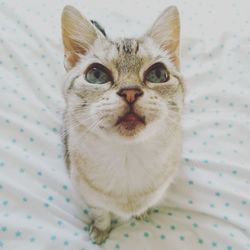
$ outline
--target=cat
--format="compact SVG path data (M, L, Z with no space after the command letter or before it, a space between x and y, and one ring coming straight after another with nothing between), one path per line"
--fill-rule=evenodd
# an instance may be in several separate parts
M64 63L67 73L63 88L66 104L65 115L64 134L67 163L72 184L80 196L90 208L93 220L90 229L90 237L95 243L100 244L108 237L111 230L111 215L115 215L125 220L145 214L148 210L161 203L171 183L180 169L182 146L181 115L183 108L185 89L183 78L180 72L179 50L180 46L180 24L178 8L172 6L164 10L151 27L144 35L138 38L126 38L111 40L97 23L88 21L78 10L71 6L65 6L62 15L62 33L64 48Z

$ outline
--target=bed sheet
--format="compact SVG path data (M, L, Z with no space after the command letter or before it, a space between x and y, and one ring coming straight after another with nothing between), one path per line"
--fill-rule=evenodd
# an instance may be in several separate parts
M208 1L196 0L158 1L140 0L133 1L63 0L22 0L0 0L0 249L13 250L55 249L76 250L116 249L125 250L175 250L179 249L192 250L216 249L225 250L250 250L250 81L250 34L249 1L239 0L212 0ZM177 5L181 13L182 23L182 70L187 85L186 106L183 116L184 143L183 156L183 165L176 180L172 185L165 206L154 210L149 220L143 221L130 220L127 224L113 221L114 229L106 243L100 247L91 243L88 234L89 211L74 193L65 167L60 132L64 105L61 89L64 72L60 25L60 16L63 8L67 3L79 8L88 18L99 20L111 37L141 35L165 7L172 4Z

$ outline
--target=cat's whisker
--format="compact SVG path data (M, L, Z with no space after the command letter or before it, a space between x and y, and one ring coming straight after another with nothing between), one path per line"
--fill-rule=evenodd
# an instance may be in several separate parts
M78 145L79 147L79 141L83 139L82 138L80 135L80 138L77 139L75 143L71 145L71 151L73 149L74 150ZM70 156L69 153L70 155L69 151L66 151L65 155L64 156L65 159ZM74 129L72 127L69 129Z
M73 150L74 149L77 147L79 147L79 143L80 141L84 141L84 140L88 134L88 133L93 132L93 130L103 121L101 120L95 122L90 126L89 126L86 130L75 142L72 146Z
M71 125L69 127L65 128L65 129L61 134L62 137L64 137L68 135L75 129L82 127L86 127L87 126L83 124L83 121L87 122L85 121L92 119L92 117L89 117L84 120L78 123L71 123Z
M70 118L70 119L77 123L85 124L83 123L89 120L94 118L92 117L94 116L89 116L80 114L74 113L74 117ZM69 118L65 118L66 124L67 122L69 119Z
M180 125L180 124L179 120L175 120L173 119L169 116L168 115L167 120L173 123L178 126Z
M70 122L70 126L65 128L67 130L68 130L73 127L74 127L74 125L84 126L84 122L88 121L89 120L93 119L93 116L83 115L80 116L76 113L74 113L74 117L65 117L64 121L67 125L69 120L72 122Z

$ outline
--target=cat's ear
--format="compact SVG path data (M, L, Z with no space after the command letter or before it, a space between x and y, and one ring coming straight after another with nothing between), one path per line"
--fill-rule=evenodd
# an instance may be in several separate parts
M179 68L179 54L180 32L180 21L178 9L174 6L171 6L163 11L161 15L156 20L151 28L147 33L147 35L151 37L161 48L169 54L170 54L172 60L175 65Z
M78 10L71 6L67 6L63 8L62 19L62 33L65 55L65 66L66 70L71 69L78 61L81 54L85 54L98 37L102 36L99 31L95 27L95 26L84 17L81 14Z

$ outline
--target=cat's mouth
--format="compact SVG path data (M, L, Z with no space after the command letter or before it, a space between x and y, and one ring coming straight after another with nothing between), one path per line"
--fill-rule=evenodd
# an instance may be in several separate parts
M141 116L132 111L129 111L129 112L122 116L119 116L115 125L116 126L120 125L125 129L131 131L129 130L133 130L139 125L145 125L145 116Z

